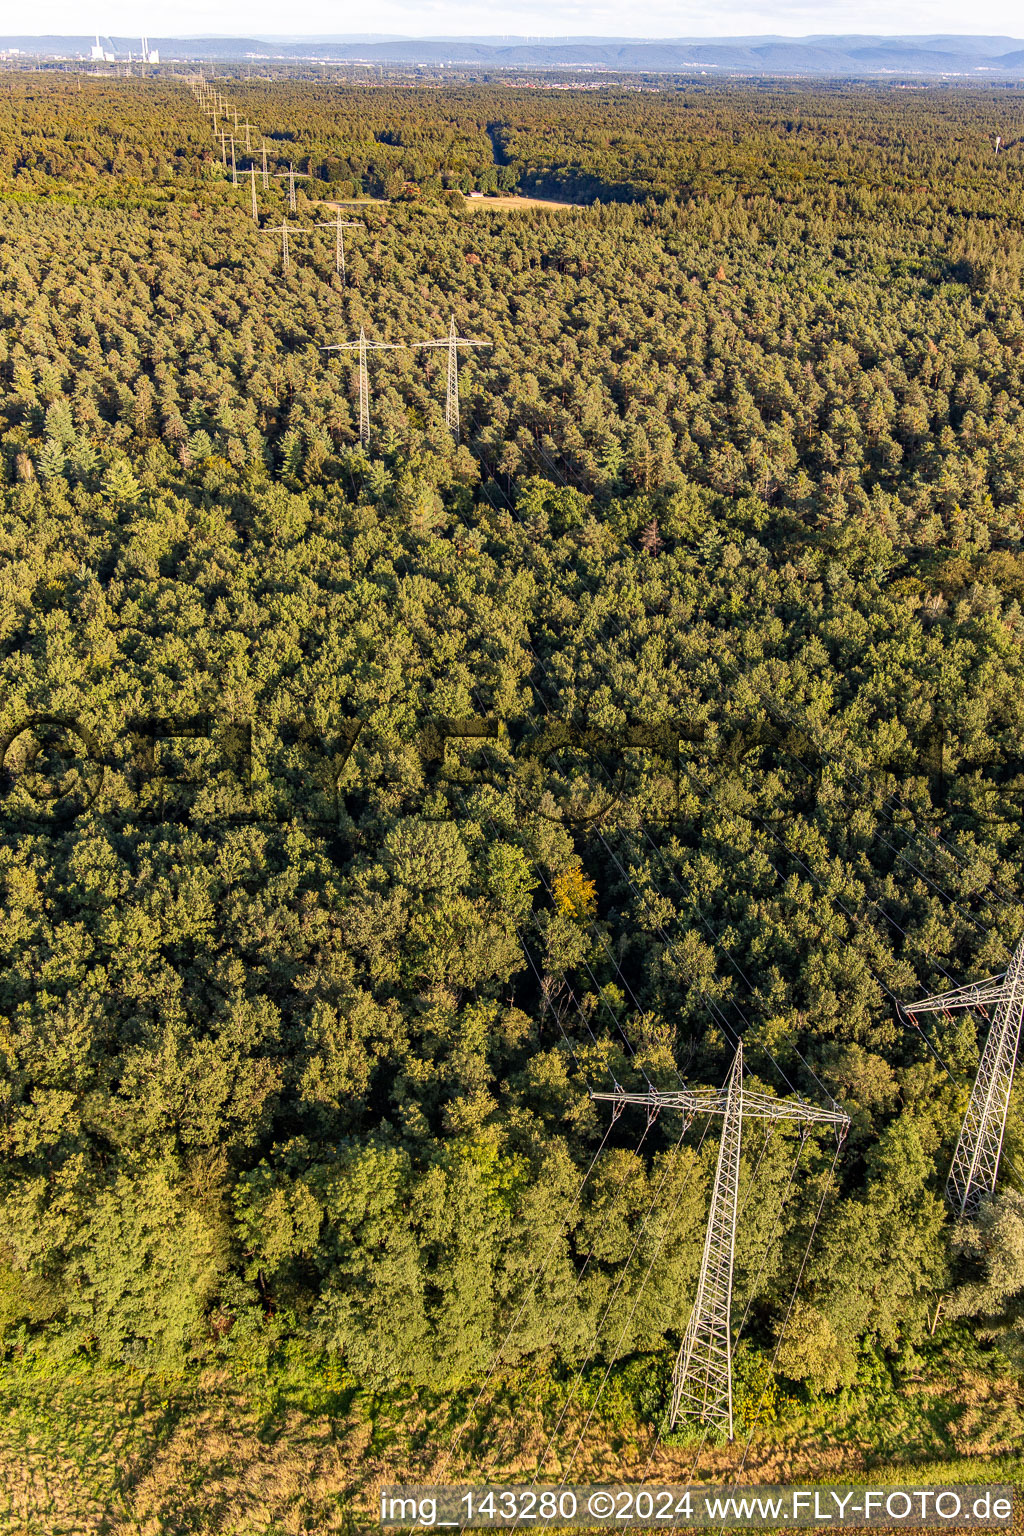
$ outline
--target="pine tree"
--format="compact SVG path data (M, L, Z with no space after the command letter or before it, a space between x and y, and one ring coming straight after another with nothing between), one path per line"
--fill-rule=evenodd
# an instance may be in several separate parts
M64 450L60 443L54 438L48 438L36 455L36 468L42 480L48 482L63 475L66 467L66 458Z
M659 535L657 519L653 519L642 531L639 540L640 546L650 555L657 556L663 547L663 541Z
M127 461L122 458L112 462L104 473L101 484L104 495L116 505L127 505L136 500L139 494L139 485Z
M79 439L71 449L68 455L68 464L76 481L86 484L90 483L97 472L99 465L99 456L93 444L87 439Z

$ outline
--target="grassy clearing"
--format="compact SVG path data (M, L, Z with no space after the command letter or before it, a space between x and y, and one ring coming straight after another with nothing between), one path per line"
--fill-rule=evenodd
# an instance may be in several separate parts
M337 210L342 210L370 206L380 206L388 203L389 199L366 196L357 199L339 200L316 199L317 205Z
M378 1394L366 1390L332 1362L285 1347L271 1359L243 1360L172 1377L104 1372L84 1364L64 1372L10 1363L0 1376L0 1530L6 1536L154 1536L158 1533L223 1533L227 1536L333 1535L374 1529L379 1489L388 1482L537 1480L537 1463L566 1401L570 1380L524 1372L507 1376L474 1407L475 1390L445 1395L414 1389ZM868 1364L856 1388L830 1397L785 1397L772 1385L743 1469L743 1482L1011 1482L1023 1486L1020 1385L948 1349L904 1379ZM693 1479L729 1482L737 1473L761 1393L755 1370L736 1394L741 1428L735 1444L703 1448L696 1467L694 1441L670 1436L655 1447L647 1399L661 1401L663 1366L641 1359L619 1371L595 1407L600 1372L588 1379L561 1423L541 1481L554 1482L571 1470L572 1481L640 1480L680 1483Z
M556 200L532 197L523 195L509 195L478 198L466 197L465 202L469 209L527 210L533 208L556 209L568 209L582 207L583 205Z
M465 208L473 210L484 209L506 211L527 211L534 208L554 210L564 210L586 206L557 200L518 195L473 197L466 195L464 199ZM318 205L339 211L343 211L370 206L379 206L390 203L388 199L365 196L360 198L339 201L320 199Z

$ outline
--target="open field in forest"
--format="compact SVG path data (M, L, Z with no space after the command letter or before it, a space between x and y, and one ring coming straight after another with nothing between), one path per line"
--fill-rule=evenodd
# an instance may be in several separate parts
M0 1532L4 1536L190 1536L221 1531L243 1536L306 1532L321 1536L374 1529L380 1487L405 1482L560 1481L582 1431L583 1441L572 1467L572 1482L730 1483L737 1474L748 1437L742 1429L734 1445L703 1450L696 1465L693 1443L662 1445L651 1458L652 1432L622 1382L591 1423L586 1396L565 1417L543 1479L536 1475L536 1461L565 1403L566 1384L508 1379L465 1421L474 1393L446 1397L412 1390L376 1394L362 1389L336 1365L293 1356L268 1363L165 1378L75 1370L62 1380L28 1378L8 1370L0 1379ZM918 1484L1024 1482L1018 1447L1020 1403L1014 1385L968 1369L954 1388L931 1377L894 1393L853 1394L823 1432L822 1405L791 1404L752 1442L740 1479L746 1483ZM446 1454L463 1422L469 1423L449 1464ZM1013 1530L1024 1531L1024 1497Z
M340 210L348 210L361 208L369 206L382 206L387 205L389 199L368 196L362 198L341 200L321 199L317 200L319 206Z
M483 209L509 211L529 211L535 209L558 210L579 208L586 205L559 200L518 195L476 196L465 195L464 200L467 209ZM339 210L352 210L371 205L378 206L388 203L388 199L365 197L359 199L341 200L320 200L320 205Z
M527 211L531 209L562 209L577 208L585 205L565 201L520 195L478 197L467 196L465 200L468 207L472 209L484 209L514 211Z

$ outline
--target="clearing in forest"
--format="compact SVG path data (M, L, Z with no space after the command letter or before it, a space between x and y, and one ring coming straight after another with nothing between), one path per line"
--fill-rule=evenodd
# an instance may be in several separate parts
M564 209L578 208L586 205L572 203L551 199L538 198L522 195L507 195L476 197L466 195L465 201L468 207L475 209L481 208L510 210L535 208Z

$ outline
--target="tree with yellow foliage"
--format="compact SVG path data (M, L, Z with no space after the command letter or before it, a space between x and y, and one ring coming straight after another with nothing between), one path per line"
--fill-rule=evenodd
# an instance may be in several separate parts
M560 872L554 880L553 897L556 910L580 923L589 921L596 915L597 905L596 899L597 893L595 883L577 864Z

